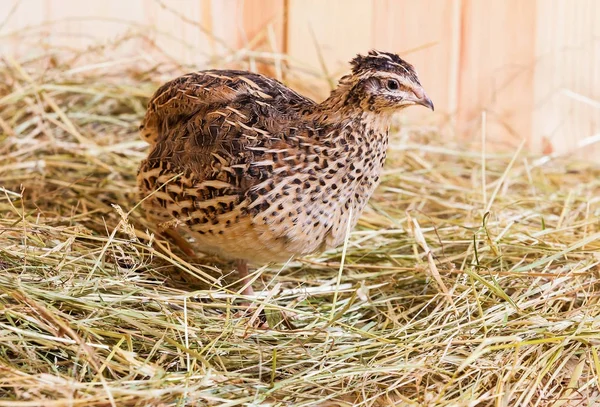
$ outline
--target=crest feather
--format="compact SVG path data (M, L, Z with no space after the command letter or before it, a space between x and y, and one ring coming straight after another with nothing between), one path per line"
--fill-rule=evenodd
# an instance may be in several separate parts
M418 78L414 68L411 64L402 59L396 54L374 50L370 50L365 57L359 54L350 61L353 75L359 75L370 72L382 71L393 72L407 77L414 82L419 84Z

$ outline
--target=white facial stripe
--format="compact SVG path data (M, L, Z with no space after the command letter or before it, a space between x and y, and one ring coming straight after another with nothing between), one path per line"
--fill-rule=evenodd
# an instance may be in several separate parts
M378 72L371 76L386 79L394 79L398 81L401 85L407 87L411 89L418 85L415 84L415 83L405 77L389 72Z

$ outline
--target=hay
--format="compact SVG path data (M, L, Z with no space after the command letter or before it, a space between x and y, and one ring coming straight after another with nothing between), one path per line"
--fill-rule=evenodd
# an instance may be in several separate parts
M210 259L195 263L155 236L137 206L134 175L147 147L135 133L147 99L157 85L159 69L124 60L104 66L75 69L55 57L25 61L4 60L0 72L0 406L167 406L200 405L387 406L571 406L600 404L599 361L600 168L557 158L540 161L523 153L486 155L484 168L480 153L445 141L435 129L409 128L394 131L390 156L382 184L345 248L289 264L259 269L255 288L264 288L255 301L266 315L271 328L260 327L258 311L243 315L229 266Z

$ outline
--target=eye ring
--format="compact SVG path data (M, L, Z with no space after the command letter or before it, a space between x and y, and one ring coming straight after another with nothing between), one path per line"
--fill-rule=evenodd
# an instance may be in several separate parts
M400 87L400 86L397 80L393 79L388 79L386 83L386 86L388 90L395 91L399 89Z

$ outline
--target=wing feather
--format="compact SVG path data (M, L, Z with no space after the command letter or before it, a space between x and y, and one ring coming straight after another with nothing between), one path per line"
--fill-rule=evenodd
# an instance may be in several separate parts
M140 175L140 188L143 195L147 196L160 187L166 181L179 184L183 190L195 192L185 195L194 200L212 199L218 197L235 197L241 202L251 188L269 179L272 170L265 166L251 163L267 163L266 152L276 147L291 151L296 147L290 145L286 134L292 126L297 124L302 113L315 106L315 102L296 93L277 81L261 75L238 71L203 71L182 76L167 83L159 88L149 103L146 115L140 127L141 137L151 144L150 154L140 167L140 174L157 174L150 177ZM172 190L164 189L172 194L171 202L160 194L148 199L146 205L157 213L183 197ZM180 178L173 180L173 174L180 173Z

